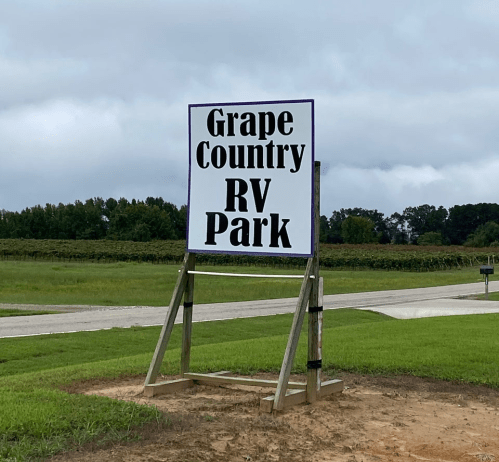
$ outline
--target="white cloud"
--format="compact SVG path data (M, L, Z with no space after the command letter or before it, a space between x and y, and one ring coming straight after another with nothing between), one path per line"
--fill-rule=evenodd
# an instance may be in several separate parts
M3 152L10 156L5 158L8 165L34 168L43 170L64 167L80 168L84 163L96 161L106 152L112 149L121 136L121 132L117 119L117 107L104 103L89 104L63 100L45 102L39 105L22 106L0 114L0 136Z
M458 93L439 92L423 96L392 94L377 92L359 92L325 96L317 100L317 136L318 148L317 157L333 164L346 163L356 167L371 168L381 164L392 166L400 164L419 166L427 164L437 168L453 163L466 162L479 156L490 155L498 152L496 128L499 124L499 88L480 88Z
M323 209L322 214L329 217L333 210L344 208L362 207L368 209L377 209L387 215L396 212L401 213L406 207L427 204L449 208L453 206L469 203L494 202L499 195L499 184L496 180L499 174L499 155L473 161L446 165L438 169L426 164L420 167L398 165L389 170L353 168L343 165L328 169L321 179L321 200L328 205L328 209Z

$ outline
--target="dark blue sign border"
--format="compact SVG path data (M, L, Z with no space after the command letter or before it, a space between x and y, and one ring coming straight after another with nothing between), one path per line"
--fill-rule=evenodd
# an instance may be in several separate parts
M247 102L238 102L191 104L188 105L188 123L189 163L188 186L188 197L186 246L187 252L195 253L210 254L245 255L262 256L299 257L312 257L314 250L315 222L314 217L315 189L315 176L314 172L315 158L315 111L314 105L315 101L312 99L304 99L300 100L283 100L269 101ZM192 154L191 131L191 108L198 107L210 107L233 106L252 105L275 104L293 104L296 103L311 103L312 157L311 180L311 202L310 221L311 219L310 253L304 254L297 254L272 252L236 251L217 250L195 249L189 248L190 205L191 181L191 164Z

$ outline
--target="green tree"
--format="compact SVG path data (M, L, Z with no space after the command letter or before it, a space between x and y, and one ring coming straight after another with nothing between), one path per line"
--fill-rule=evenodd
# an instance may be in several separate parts
M321 215L323 216L320 216L320 226L319 241L323 243L324 243L328 242L327 238L330 230L329 223L327 218L325 215Z
M391 238L388 220L384 218L384 214L376 210L370 210L357 207L354 208L340 209L340 211L333 211L332 215L327 222L325 217L321 217L320 230L321 230L320 241L330 243L341 243L345 242L342 236L342 224L349 216L360 217L370 220L374 226L373 230L375 237L375 241L385 244L390 242Z
M395 211L387 220L387 224L389 236L391 237L391 241L395 244L407 244L409 239L408 238L408 234L406 226L405 216Z
M328 222L329 225L326 237L326 242L335 244L344 242L342 236L342 225L343 221L347 218L347 214L345 212L343 208L339 211L333 211L333 212Z
M442 234L439 232L435 232L431 231L425 233L418 237L417 242L418 245L430 245L441 246L443 242Z
M447 210L442 206L438 208L425 204L417 207L408 207L404 210L403 215L409 227L411 236L411 241L416 242L419 237L428 232L444 232L446 221L448 214Z
M484 225L488 222L499 222L499 205L494 203L480 203L476 204L457 205L449 209L449 215L446 228L446 235L452 244L462 245L469 237L470 233L475 233L480 225Z
M351 244L357 244L370 243L375 240L374 231L374 223L370 219L357 216L349 216L342 222L341 229L341 234L344 242Z
M479 226L474 233L471 233L465 243L466 246L477 247L485 247L489 246L493 243L495 244L499 239L499 224L492 221L490 221L485 224Z

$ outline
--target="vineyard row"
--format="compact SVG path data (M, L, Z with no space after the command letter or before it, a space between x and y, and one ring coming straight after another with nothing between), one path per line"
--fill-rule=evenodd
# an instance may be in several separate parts
M327 245L321 245L320 264L323 269L367 269L421 271L432 271L487 264L489 258L493 261L499 257L499 248L481 250L459 247L432 247L372 245L368 246L342 245ZM113 262L147 262L159 264L172 264L182 262L185 250L185 241L162 241L140 242L99 240L93 241L69 240L32 240L2 239L0 243L0 260L29 260ZM246 265L284 267L303 267L307 261L303 258L214 254L198 254L197 259L198 264L215 265Z

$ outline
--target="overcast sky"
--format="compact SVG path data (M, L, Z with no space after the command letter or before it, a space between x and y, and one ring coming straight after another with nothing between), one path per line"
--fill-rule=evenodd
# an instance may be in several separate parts
M449 207L458 204L499 201L499 0L329 0L325 1L119 0L0 0L0 209L17 211L40 204L65 204L94 197L140 199L160 196L178 206L187 203L188 147L188 104L313 98L315 102L316 159L322 162L321 213L329 217L334 209L353 207L376 209L388 215L409 206L428 204Z

